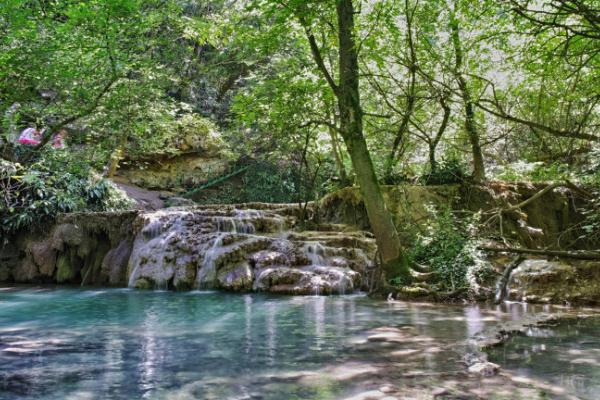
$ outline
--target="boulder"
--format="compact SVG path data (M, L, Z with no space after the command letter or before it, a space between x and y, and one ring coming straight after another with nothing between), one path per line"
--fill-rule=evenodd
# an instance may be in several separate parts
M127 283L127 267L132 248L132 244L130 240L122 240L116 248L109 250L102 261L101 267L102 281L107 282L111 285L123 285Z
M468 368L469 373L475 374L487 377L493 376L497 374L500 368L500 366L494 363L488 362L479 362L472 365Z
M26 257L12 272L12 275L15 282L24 283L29 283L36 282L40 279L40 274L38 268L34 262L30 257Z
M249 264L245 261L236 265L220 270L217 275L217 279L219 288L232 291L250 291L253 286L254 273Z
M65 244L72 247L76 247L82 244L86 238L84 230L80 227L76 225L67 223L58 225L54 230L52 240L52 245L54 249L61 251L63 250Z
M33 260L38 267L41 274L47 277L52 277L56 268L56 252L52 244L52 239L36 242L32 242L29 247L29 250L32 256Z

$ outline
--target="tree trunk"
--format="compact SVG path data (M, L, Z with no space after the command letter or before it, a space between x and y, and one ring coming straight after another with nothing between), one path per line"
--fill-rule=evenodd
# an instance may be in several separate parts
M359 93L359 78L358 57L354 34L354 9L352 0L338 0L337 5L339 45L339 84L336 91L339 105L341 132L351 158L372 229L375 236L382 262L382 267L386 278L401 277L408 281L410 277L408 262L401 245L397 231L392 219L391 213L387 210L363 133L363 116Z
M450 117L451 111L451 107L447 104L445 96L441 94L439 101L444 111L442 121L434 138L428 142L429 148L429 156L431 175L438 171L437 170L436 149L442 138L447 128Z
M121 160L123 157L123 153L125 148L127 144L127 136L123 134L120 138L116 149L112 153L108 164L107 169L105 174L106 178L113 178L117 171Z
M346 187L351 186L350 180L346 171L343 158L342 151L339 144L338 135L335 127L337 127L338 123L337 119L336 112L333 105L328 104L328 108L329 110L333 109L333 118L329 114L329 120L332 122L333 126L329 126L329 132L331 140L332 147L332 151L337 169L339 174L341 186Z
M332 145L332 150L334 157L335 163L339 173L341 186L346 187L350 186L350 181L347 174L341 154L339 147L339 144L336 131L332 128L329 128L329 132L331 137Z
M472 148L473 166L473 179L477 182L485 181L485 169L483 156L480 144L479 132L476 125L474 107L471 94L466 80L462 73L463 61L463 52L460 38L459 23L456 14L456 1L454 1L454 8L450 10L450 23L451 35L455 56L455 76L457 80L464 107L465 119L465 128Z
M435 174L437 171L436 151L436 147L434 147L433 143L429 143L429 153L430 173L431 175Z

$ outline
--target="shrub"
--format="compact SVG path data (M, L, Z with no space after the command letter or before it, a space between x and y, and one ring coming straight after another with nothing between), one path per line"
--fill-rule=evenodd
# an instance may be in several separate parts
M42 154L38 161L28 166L10 162L4 160L0 161L0 189L4 195L0 201L0 221L2 225L0 231L4 239L20 229L40 227L60 213L80 211L113 211L131 208L132 202L127 196L108 181L94 176L87 162L71 157L69 152L50 150Z
M467 176L466 167L463 162L457 158L453 157L439 163L435 171L426 173L419 178L419 180L422 184L429 185L456 184L463 182Z
M429 266L435 273L435 277L431 283L440 290L449 290L453 291L462 288L474 287L474 281L480 281L479 275L485 274L485 270L482 266L481 257L477 248L477 242L475 232L478 219L477 216L463 219L457 218L449 208L438 210L430 208L431 219L425 231L417 234L409 251L409 256L412 263Z
M309 201L325 194L331 187L329 178L333 173L326 168L321 168L316 175L308 175L303 168L302 175L296 163L275 163L267 161L252 161L247 164L247 169L241 176L241 182L233 180L219 185L215 185L215 189L198 192L194 199L198 202L208 204L225 204L255 202L284 203L292 203Z
M559 181L567 179L574 179L567 164L559 163L555 163L547 164L539 162L530 163L521 161L522 162L513 163L502 167L502 171L495 178L505 181L514 182L526 181L533 182L538 182Z

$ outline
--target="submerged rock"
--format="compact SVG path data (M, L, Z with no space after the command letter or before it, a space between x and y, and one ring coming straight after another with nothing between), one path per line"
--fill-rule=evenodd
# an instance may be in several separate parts
M501 367L497 364L489 362L480 362L470 366L467 370L471 373L489 377L497 374L500 368Z

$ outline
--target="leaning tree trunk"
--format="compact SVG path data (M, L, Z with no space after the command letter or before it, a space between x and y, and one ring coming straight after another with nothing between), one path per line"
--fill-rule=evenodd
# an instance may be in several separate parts
M391 215L386 206L375 172L363 133L363 114L360 101L358 56L354 33L354 9L352 0L338 0L337 5L339 45L339 84L336 91L339 105L341 134L349 152L371 226L376 239L382 263L383 272L387 278L401 277L409 281L410 273L407 258L403 251L399 237Z

